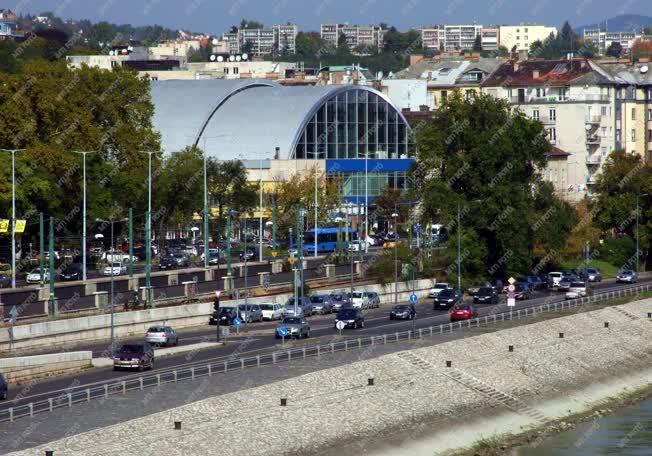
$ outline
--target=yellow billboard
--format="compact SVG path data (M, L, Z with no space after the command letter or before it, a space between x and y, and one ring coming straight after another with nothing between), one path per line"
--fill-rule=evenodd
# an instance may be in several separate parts
M9 224L9 220L4 219L0 219L0 233L6 233L8 232Z
M26 225L26 220L16 220L15 232L18 233L24 233Z

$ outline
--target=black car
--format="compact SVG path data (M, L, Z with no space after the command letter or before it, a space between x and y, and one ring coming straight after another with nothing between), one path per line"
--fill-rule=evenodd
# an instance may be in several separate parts
M9 275L2 273L0 273L0 289L3 288L7 288L11 286L11 278Z
M462 294L459 289L455 289L449 288L450 289L445 289L440 292L437 297L434 298L433 306L433 310L443 309L447 310L451 308L455 305L462 302Z
M523 300L530 299L532 291L531 290L527 283L519 282L518 281L515 285L515 298L521 300Z
M390 320L401 319L406 319L413 320L416 316L416 309L414 305L403 304L401 305L394 306L390 312Z
M60 277L61 281L75 281L83 279L83 269L82 265L77 263L73 263L68 266L61 272Z
M213 313L209 319L209 325L227 325L229 326L233 324L233 320L237 317L237 309L234 307L221 307L218 311Z
M338 329L337 328L337 324L340 320L345 323L345 328L364 328L364 315L360 309L354 308L347 308L339 311L336 316L334 324L334 328Z
M7 398L8 390L8 386L6 381L2 374L0 372L0 400L6 400Z
M113 356L113 370L119 370L125 368L143 370L146 368L151 369L154 367L154 351L149 343L144 342L142 343L132 343L123 345Z
M497 304L499 300L498 294L493 287L481 287L473 297L473 302L481 304Z
M162 258L161 259L159 263L159 269L161 270L165 270L176 269L178 265L176 259L172 256L166 256Z

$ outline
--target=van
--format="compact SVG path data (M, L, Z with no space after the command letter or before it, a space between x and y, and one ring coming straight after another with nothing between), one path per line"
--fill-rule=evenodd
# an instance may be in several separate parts
M548 286L551 288L555 288L559 287L563 274L562 272L549 272L548 275Z

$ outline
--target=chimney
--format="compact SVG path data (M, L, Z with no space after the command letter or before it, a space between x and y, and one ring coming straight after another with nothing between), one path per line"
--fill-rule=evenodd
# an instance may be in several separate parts
M538 79L540 75L539 70L533 70L533 71L532 75L533 79Z
M429 112L429 107L426 105L420 105L419 107L419 111L422 112Z
M420 62L424 60L424 55L422 54L412 54L414 55L410 55L410 66L413 66Z

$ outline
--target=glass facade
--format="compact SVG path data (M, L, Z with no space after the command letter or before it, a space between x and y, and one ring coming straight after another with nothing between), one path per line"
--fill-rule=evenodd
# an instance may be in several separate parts
M409 134L409 127L388 101L367 90L355 88L338 94L329 99L321 106L308 123L300 137L293 155L298 159L347 159L372 158L387 159L406 158L413 155L414 146ZM391 176L386 176L389 181Z
M344 197L350 197L361 196L367 194L370 198L379 195L384 188L388 186L392 188L401 189L406 189L406 172L396 171L394 172L382 172L384 173L374 172L368 174L367 191L365 193L365 174L357 172L353 173L341 173L342 181L342 193Z

